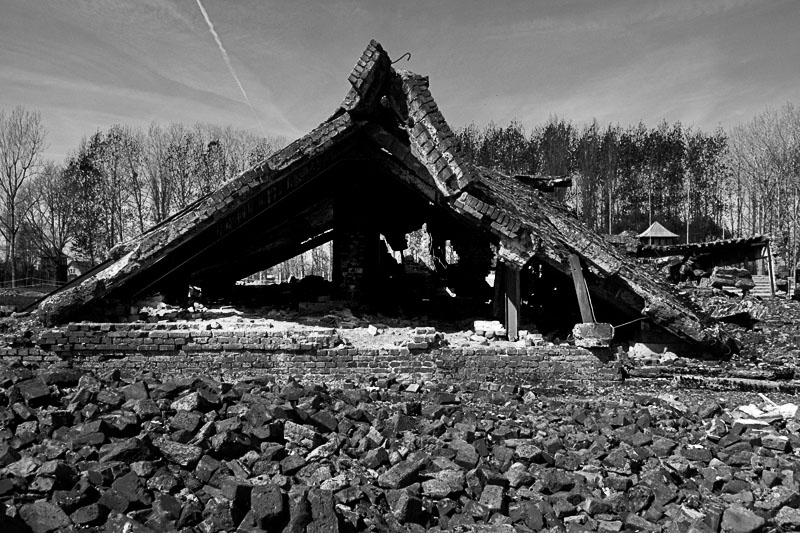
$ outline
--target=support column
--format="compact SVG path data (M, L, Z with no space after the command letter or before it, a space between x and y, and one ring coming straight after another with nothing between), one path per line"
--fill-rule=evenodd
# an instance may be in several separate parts
M518 338L520 319L520 305L521 301L520 288L520 271L507 263L503 263L504 290L505 312L505 326L509 340L515 340Z
M585 323L592 323L596 321L594 315L588 290L583 273L580 258L577 254L571 254L569 259L571 272L578 300L582 322Z
M376 271L378 264L380 236L367 211L361 207L354 205L345 198L337 198L334 210L334 235L332 255L332 279L336 298L364 304L374 303Z

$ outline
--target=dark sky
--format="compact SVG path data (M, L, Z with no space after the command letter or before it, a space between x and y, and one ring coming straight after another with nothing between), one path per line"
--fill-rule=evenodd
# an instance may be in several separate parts
M16 104L40 111L49 131L49 156L59 160L85 136L116 123L146 125L152 122L211 122L293 139L307 132L332 113L346 92L349 72L371 38L379 40L393 59L411 51L412 59L395 65L430 77L433 94L451 126L520 120L529 130L554 115L579 123L657 124L662 118L705 129L734 127L766 109L800 99L800 0L524 0L518 1L428 0L355 1L339 0L201 0L230 61L230 69L196 0L0 0L0 108L10 111Z

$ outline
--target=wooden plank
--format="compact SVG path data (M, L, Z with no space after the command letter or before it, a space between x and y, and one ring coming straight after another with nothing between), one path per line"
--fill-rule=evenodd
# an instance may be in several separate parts
M582 322L589 323L595 322L595 319L585 279L583 273L580 258L577 254L571 254L569 258L570 268L578 300Z
M515 340L518 338L520 318L520 304L521 300L520 289L520 271L503 262L503 267L505 283L505 326L509 340Z

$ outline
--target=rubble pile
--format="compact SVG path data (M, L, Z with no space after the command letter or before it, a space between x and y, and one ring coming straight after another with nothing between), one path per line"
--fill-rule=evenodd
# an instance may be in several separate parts
M800 391L800 374L797 361L800 354L800 302L783 298L733 297L720 293L703 295L697 290L690 293L694 304L703 307L709 315L724 322L727 330L740 341L740 351L727 358L706 360L701 358L677 357L669 352L649 357L632 357L632 352L623 357L628 378L676 378L681 385L693 388L710 388L720 390L748 390L754 392L774 392L795 393Z
M244 313L226 305L209 308L199 302L195 302L184 308L179 306L169 305L162 301L151 305L142 306L137 314L130 317L133 320L139 320L152 323L160 321L189 320L201 320L218 319L230 316L240 316Z
M800 302L792 300L779 298L763 299L760 303L766 310L758 314L759 322L752 328L742 328L734 332L742 340L742 350L737 359L742 362L749 361L760 364L780 364L794 366L800 353Z
M399 383L383 377L366 387L345 382L325 385L263 379L226 384L202 377L158 380L150 374L128 379L113 371L98 376L61 368L35 370L15 365L0 371L0 523L5 531L51 532L75 529L101 531L413 531L434 530L521 531L726 531L795 530L800 527L799 458L792 451L800 448L796 408L746 406L742 412L706 396L680 398L621 389L590 397L541 398L529 390L486 384Z
M471 330L467 332L469 336L469 340L480 345L488 345L492 341L508 340L506 328L498 321L475 320L473 325L474 327L474 332ZM524 330L520 330L517 335L518 346L539 346L546 343L542 334L534 331Z
M715 288L734 287L746 291L751 290L756 286L749 271L743 268L727 267L714 267L710 277L710 285Z

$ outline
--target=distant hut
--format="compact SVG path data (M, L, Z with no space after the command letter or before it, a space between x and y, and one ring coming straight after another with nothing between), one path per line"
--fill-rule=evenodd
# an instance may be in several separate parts
M657 246L664 246L676 244L679 237L678 235L670 231L658 222L657 221L652 223L650 227L637 236L642 244Z
M74 261L70 261L67 267L67 280L71 281L91 269L92 265L89 261L72 260Z

